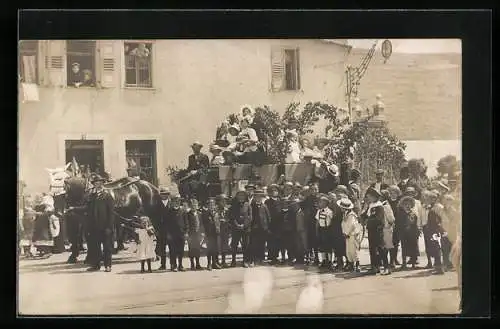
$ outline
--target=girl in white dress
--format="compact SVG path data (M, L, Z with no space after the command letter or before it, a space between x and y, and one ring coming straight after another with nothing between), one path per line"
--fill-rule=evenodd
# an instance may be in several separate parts
M141 222L141 227L134 229L138 236L137 252L137 256L141 263L141 273L145 273L145 263L147 263L147 270L150 274L152 272L151 265L151 261L156 258L155 249L154 238L155 240L155 234L153 226L148 216L143 216L139 218Z

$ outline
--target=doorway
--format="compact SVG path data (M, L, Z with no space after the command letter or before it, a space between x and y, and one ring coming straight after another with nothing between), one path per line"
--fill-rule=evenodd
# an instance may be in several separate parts
M81 169L85 168L89 168L91 172L96 173L100 175L104 174L104 153L103 140L65 140L66 158L66 163L71 162L74 157Z
M127 161L131 160L137 165L137 169L145 175L145 179L151 183L156 186L158 185L157 168L156 140L126 140L125 143L126 151L126 155Z

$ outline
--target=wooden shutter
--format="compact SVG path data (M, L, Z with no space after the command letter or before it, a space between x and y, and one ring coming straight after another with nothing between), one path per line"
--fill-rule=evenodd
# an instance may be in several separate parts
M65 86L66 84L67 73L66 68L66 40L49 40L47 43L47 52L45 58L45 67L48 72L47 77L48 79L47 84L53 86Z
M300 64L300 55L299 48L296 48L295 52L296 58L296 74L297 90L301 90L301 83Z
M271 51L271 91L276 92L282 90L284 85L285 79L285 71L284 52L282 48L278 47L273 47Z
M98 66L100 76L99 77L99 83L101 87L106 88L116 87L117 78L116 75L117 70L116 59L115 51L116 41L110 40L98 40L98 54L99 52L98 61L99 65Z

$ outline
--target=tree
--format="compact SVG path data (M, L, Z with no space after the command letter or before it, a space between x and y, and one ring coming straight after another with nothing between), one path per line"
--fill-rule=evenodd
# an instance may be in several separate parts
M285 129L294 128L301 138L314 133L320 120L325 124L325 129L321 135L327 142L325 149L326 160L338 164L348 163L361 169L363 176L363 182L371 181L376 169L384 169L388 171L390 177L394 177L394 173L398 172L405 162L404 152L406 145L393 135L385 125L375 126L370 124L373 115L361 120L352 126L344 114L346 110L332 105L319 102L310 102L301 107L300 103L290 103L281 117L278 112L265 105L255 108L254 122L261 127L267 156L266 163L275 164L282 163L286 157L288 144L285 133ZM173 181L177 181L183 174L179 168L170 166L167 170ZM239 123L241 114L229 114L224 123L230 125ZM222 126L218 126L216 136L220 131Z
M437 171L440 176L445 176L448 178L453 178L455 177L457 172L459 171L460 165L455 156L453 155L447 155L439 160L437 164Z

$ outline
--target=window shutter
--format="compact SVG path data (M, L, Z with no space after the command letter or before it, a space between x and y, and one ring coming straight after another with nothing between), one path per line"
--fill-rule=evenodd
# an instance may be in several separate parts
M100 86L104 88L108 88L115 87L117 79L116 74L117 70L116 69L115 42L116 41L111 40L99 40L98 43L99 56L100 78Z
M284 53L283 49L273 47L271 51L271 91L276 92L282 90L283 88L285 77Z
M296 50L296 72L297 78L296 76L297 86L297 90L301 90L301 82L300 65L300 52L298 47Z
M47 54L45 58L45 66L48 71L48 84L52 86L66 86L66 40L49 40L48 45Z

